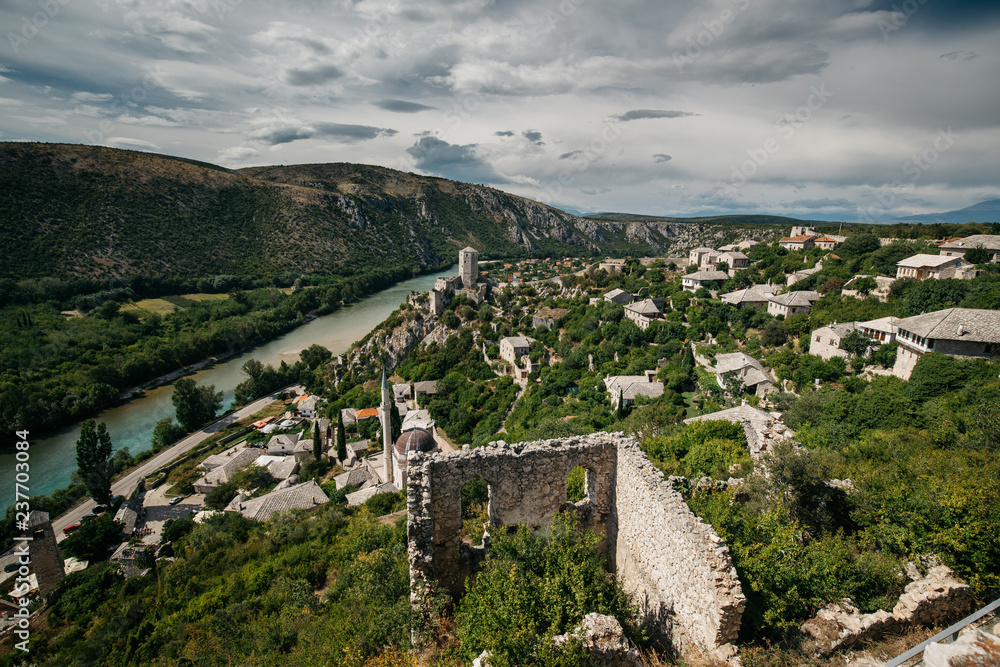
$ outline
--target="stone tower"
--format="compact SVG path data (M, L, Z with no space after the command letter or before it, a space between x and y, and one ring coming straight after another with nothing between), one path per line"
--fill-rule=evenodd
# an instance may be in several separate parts
M55 589L58 584L65 576L64 566L52 528L48 513L39 511L31 511L27 518L28 532L32 538L29 547L32 571L36 575L40 591L43 596Z
M467 247L459 252L459 262L460 276L464 289L475 289L478 279L478 252L471 247Z
M380 417L382 429L383 453L383 481L387 483L393 482L392 449L393 447L391 417L392 395L387 383L385 372L383 369L381 386L382 398L382 403L380 407Z

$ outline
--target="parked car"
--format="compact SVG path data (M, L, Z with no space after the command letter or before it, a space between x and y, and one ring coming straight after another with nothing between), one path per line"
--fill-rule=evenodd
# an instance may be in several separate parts
M9 573L17 570L21 567L19 561L15 561L4 566L4 572Z
M178 496L170 500L169 503L171 505L175 505L183 501L183 497Z
M88 513L81 518L81 522L87 521L98 518L99 515L94 513Z
M108 508L104 505L96 505L93 510L94 515L95 514L102 514L106 512Z
M79 522L63 528L63 533L68 535L76 530L81 526L81 522Z

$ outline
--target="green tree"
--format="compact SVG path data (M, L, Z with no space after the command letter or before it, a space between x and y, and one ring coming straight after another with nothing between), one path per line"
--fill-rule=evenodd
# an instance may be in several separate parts
M924 401L961 387L965 385L967 379L966 370L960 360L948 355L940 353L929 353L921 357L915 365L910 377L906 393L912 399L918 401Z
M332 355L331 351L321 345L313 344L300 353L300 359L310 370L314 370L331 359Z
M765 346L772 347L783 345L788 339L788 332L783 323L776 320L771 320L761 333L760 340L761 344Z
M878 287L877 281L872 276L864 276L854 281L851 285L851 288L863 295L867 295Z
M112 549L122 541L123 525L119 522L114 521L110 513L106 513L96 518L83 522L80 528L60 543L60 551L75 558L93 563L107 559Z
M881 246L879 239L872 234L864 233L851 235L838 249L837 253L841 256L848 259L853 259L865 254L877 251Z
M77 465L88 493L98 504L109 504L111 497L111 480L113 472L112 460L113 448L106 426L103 422L98 423L91 419L84 422L76 446Z
M980 245L965 252L964 259L972 264L977 265L986 263L989 259L989 252L981 245Z
M321 437L318 420L314 422L313 433L313 451L314 457L318 462L321 458L322 452Z
M172 418L167 417L158 421L153 431L152 442L153 451L159 451L176 442L186 434L185 429L179 425L173 423Z
M864 356L870 347L874 344L871 338L859 330L853 330L846 335L840 342L839 348L855 356Z
M178 421L187 432L194 431L213 419L218 411L222 406L222 392L215 392L214 385L199 387L193 379L187 378L182 378L175 383L172 401Z
M398 409L394 401L390 408L390 430L393 443L400 437L402 430L402 420Z
M342 412L338 408L337 413L336 442L337 444L337 458L342 463L346 460L347 456L346 445L346 437L343 420Z

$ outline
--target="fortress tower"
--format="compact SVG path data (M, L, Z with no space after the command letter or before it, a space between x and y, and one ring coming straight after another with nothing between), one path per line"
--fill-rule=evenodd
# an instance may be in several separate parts
M478 259L479 255L477 251L471 247L467 247L459 252L459 264L460 276L464 289L475 289L478 279Z
M53 590L65 576L64 567L52 528L48 513L36 510L29 513L27 523L33 541L29 543L31 566L37 578L40 591L42 595L46 595Z

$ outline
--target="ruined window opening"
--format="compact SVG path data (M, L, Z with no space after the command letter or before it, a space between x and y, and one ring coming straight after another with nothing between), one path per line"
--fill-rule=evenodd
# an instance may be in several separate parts
M483 542L483 534L490 522L490 503L492 491L491 487L487 481L481 477L477 476L469 480L461 489L462 539L474 546L481 546Z
M567 476L566 493L566 500L571 503L577 503L581 501L585 501L591 504L596 496L596 476L591 470L579 465L570 470Z

